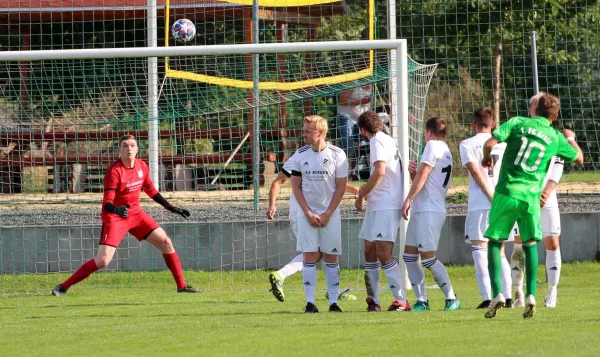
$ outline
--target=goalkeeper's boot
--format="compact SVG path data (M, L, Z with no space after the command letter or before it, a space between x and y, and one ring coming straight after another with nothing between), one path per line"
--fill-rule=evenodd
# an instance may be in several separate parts
M497 311L505 306L506 300L503 294L499 293L494 299L492 299L485 313L484 314L485 318L492 318L496 316Z
M63 287L62 285L58 284L52 289L51 294L53 296L64 296L67 292L67 288Z
M349 294L350 288L347 288L338 294L338 300L348 300L353 301L357 300L357 297L355 295ZM329 296L327 291L325 297L327 299L329 299Z
M381 311L381 306L374 301L371 297L367 297L366 299L367 305L368 303L367 311L370 312L377 312Z
M411 311L417 312L430 310L429 304L428 301L421 301L417 300L417 301L413 307L412 307Z
M331 304L329 308L329 312L342 312L341 308L336 304L338 303L335 303Z
M271 290L270 290L274 296L278 301L283 302L285 301L283 286L283 282L284 280L278 272L274 272L269 275L269 279L271 286Z
M528 295L525 301L525 305L523 313L523 318L525 319L533 317L536 311L536 302L535 297L531 294L529 295Z
M390 306L388 309L388 311L410 311L411 309L410 305L408 302L408 301L403 302L395 300Z
M192 287L193 286L188 285L184 287L177 290L178 293L198 293L200 292Z
M491 301L492 300L485 300L483 301L478 305L476 309L482 309L486 308L490 305Z
M458 298L456 297L453 299L449 299L445 300L445 305L444 309L445 311L449 311L458 310L460 307L460 302Z
M308 302L305 308L305 313L318 313L319 311L315 304Z

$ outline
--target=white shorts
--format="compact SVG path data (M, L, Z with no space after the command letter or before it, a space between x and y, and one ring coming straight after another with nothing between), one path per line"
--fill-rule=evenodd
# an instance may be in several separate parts
M560 213L558 207L547 207L543 208L542 207L541 218L542 237L556 236L560 236L561 232L560 221ZM519 229L516 223L511 233L511 240L514 240L514 236L519 234Z
M330 219L326 227L315 227L310 224L306 216L302 213L298 216L297 227L297 251L306 252L316 252L320 251L327 254L334 255L341 255L342 251L341 244L341 236L342 232L341 225L341 216L338 210Z
M437 251L442 228L446 218L446 212L418 212L411 214L407 229L406 240L406 245L417 247L420 252Z
M485 232L489 224L489 210L476 210L468 212L465 223L465 239L466 243L471 243L471 241L477 240L486 242L489 240L484 237Z
M365 213L365 217L363 221L359 235L358 237L371 242L376 241L386 241L395 243L397 239L401 216L401 209L390 209L388 210L369 211Z

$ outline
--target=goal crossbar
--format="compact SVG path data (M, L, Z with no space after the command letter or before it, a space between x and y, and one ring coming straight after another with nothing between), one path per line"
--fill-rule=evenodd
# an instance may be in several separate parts
M386 50L399 49L402 45L406 46L406 39L396 39L393 40L332 41L310 42L251 44L192 46L125 48L81 49L59 50L13 51L0 51L0 62L58 60L98 59L103 58L132 58L155 57L202 56L244 54L261 54L295 52L311 52L357 50Z

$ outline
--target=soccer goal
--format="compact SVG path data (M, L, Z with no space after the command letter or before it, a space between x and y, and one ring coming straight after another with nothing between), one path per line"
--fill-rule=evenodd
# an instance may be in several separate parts
M169 213L142 194L142 206L169 233L180 256L188 280L194 287L244 290L267 289L267 271L280 268L297 254L287 219L287 203L291 190L286 184L279 195L277 221L267 221L265 215L269 186L282 164L302 143L301 122L306 115L320 114L330 122L329 140L339 142L340 124L336 117L336 105L340 92L369 86L371 94L370 108L379 112L397 142L405 164L419 155L427 93L436 65L420 65L408 57L406 40L377 40L369 41L306 42L238 45L188 46L27 51L0 51L0 61L6 70L5 83L16 92L4 91L0 106L6 123L0 130L0 146L8 149L0 154L0 295L44 294L94 255L100 238L100 214L105 169L118 158L116 148L122 134L136 135L140 148L138 157L148 162L154 183L166 198L192 212L188 221ZM128 236L123 240L111 265L72 289L79 290L98 287L115 288L173 287L159 250ZM342 203L344 254L340 259L343 286L362 288L362 243L358 238L361 216L353 207L353 195L347 195ZM358 140L353 146L358 179L365 180L368 174L366 146ZM25 83L22 71L24 62L30 69Z

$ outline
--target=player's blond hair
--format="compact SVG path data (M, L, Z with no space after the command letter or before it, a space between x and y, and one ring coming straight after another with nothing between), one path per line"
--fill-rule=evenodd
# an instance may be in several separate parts
M539 91L541 92L539 92L530 98L529 103L531 105L535 102L539 100L539 99L547 93L543 92Z
M304 118L304 123L316 123L316 126L317 130L321 130L323 131L323 135L326 136L328 132L328 125L327 120L322 117L318 115L312 115Z

